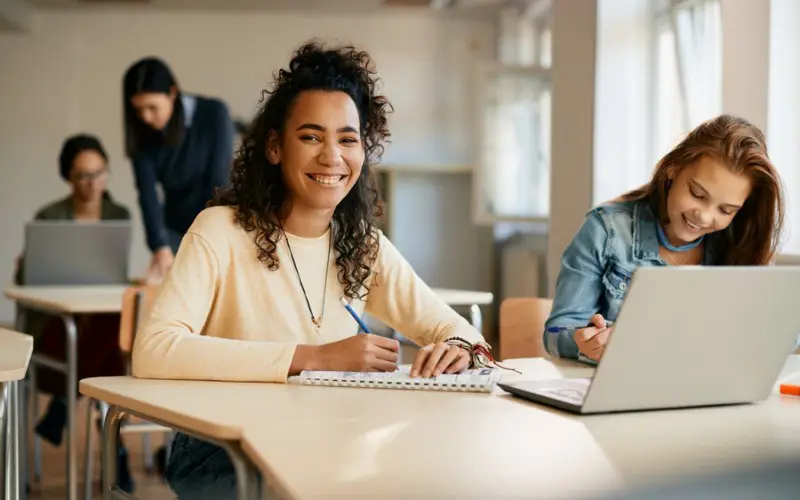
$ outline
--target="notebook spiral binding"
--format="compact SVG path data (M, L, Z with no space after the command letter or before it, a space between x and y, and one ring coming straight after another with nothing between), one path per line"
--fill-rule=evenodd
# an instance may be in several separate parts
M423 378L412 378L405 372L400 371L389 373L305 371L298 376L290 377L289 382L303 385L389 389L465 392L491 392L501 377L497 370L489 368L468 370L460 374L444 374L437 377Z

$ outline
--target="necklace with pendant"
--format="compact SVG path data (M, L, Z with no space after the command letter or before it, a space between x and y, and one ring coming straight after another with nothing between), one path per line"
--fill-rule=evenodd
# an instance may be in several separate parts
M329 245L326 262L326 267L321 311L318 317L315 317L305 288L290 244L288 236L281 225L281 230L284 236L297 277L307 305L311 320L315 327L319 330L322 324L325 308L325 301L327 293L327 286L328 274L332 244L333 235L332 234L332 228L329 228Z

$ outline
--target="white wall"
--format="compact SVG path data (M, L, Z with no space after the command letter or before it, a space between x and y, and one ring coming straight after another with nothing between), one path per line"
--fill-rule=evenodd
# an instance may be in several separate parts
M250 117L272 73L287 62L292 49L311 37L353 42L371 51L384 82L384 91L396 106L390 122L394 142L388 147L383 163L468 164L471 160L470 88L473 62L480 54L489 57L493 52L493 28L489 19L484 22L449 19L423 10L340 16L325 13L325 18L308 13L150 11L137 8L96 8L92 9L37 11L29 33L0 33L0 174L0 210L4 237L0 241L0 283L11 282L13 259L21 251L23 226L39 206L68 192L57 175L57 157L62 140L69 134L84 131L99 134L109 151L112 174L110 189L115 197L133 210L137 221L132 273L142 272L148 261L131 172L122 150L121 80L126 67L141 55L158 54L171 63L183 89L224 98L236 116ZM0 301L0 323L12 320L12 307L7 301Z

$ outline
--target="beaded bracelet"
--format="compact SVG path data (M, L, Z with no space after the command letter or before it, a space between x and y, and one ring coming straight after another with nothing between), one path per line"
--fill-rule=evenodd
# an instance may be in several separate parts
M521 374L518 370L500 365L493 357L490 351L492 347L485 342L480 341L473 344L460 337L450 337L445 339L444 343L451 345L457 346L469 352L471 356L470 368L492 368L496 367L517 372Z

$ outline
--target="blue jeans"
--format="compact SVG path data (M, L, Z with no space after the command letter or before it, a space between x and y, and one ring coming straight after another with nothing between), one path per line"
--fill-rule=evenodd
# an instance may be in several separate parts
M175 436L172 443L170 458L165 474L167 483L181 500L224 500L236 498L236 479L233 465L226 451L222 448L178 432Z

